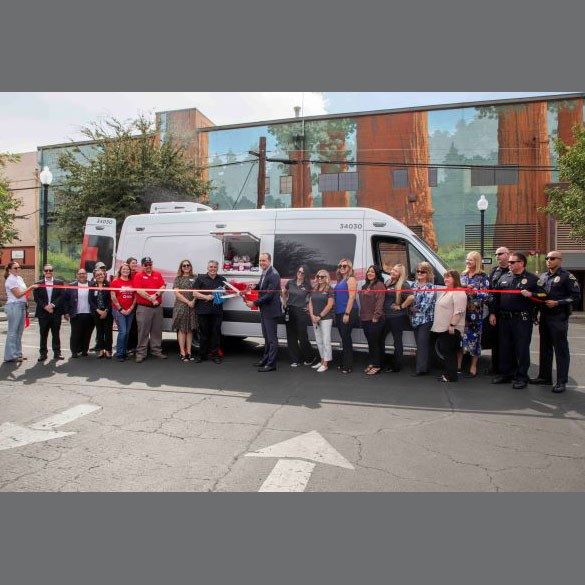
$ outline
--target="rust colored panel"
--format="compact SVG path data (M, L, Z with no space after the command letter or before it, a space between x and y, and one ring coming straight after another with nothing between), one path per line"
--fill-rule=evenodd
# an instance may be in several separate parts
M429 163L428 112L403 112L405 113L366 116L357 118L357 160L367 162L397 162L396 167L363 165L359 167L360 183L357 203L361 206L376 209L389 214L408 225L421 225L423 237L431 247L437 248L436 236L432 219L433 212L431 190L428 184L428 170L426 166L408 168L409 187L405 188L394 188L390 172L404 164L421 163L425 165Z
M313 207L313 198L312 194L310 168L309 164L305 162L301 162L305 157L305 152L302 150L292 150L289 155L291 160L298 161L298 163L290 166L292 177L291 207L297 208L302 207Z
M499 164L531 166L550 166L550 149L547 125L547 102L535 102L498 109L498 130ZM539 225L534 249L543 252L546 245L546 215L537 209L546 205L545 187L551 180L551 171L520 170L518 185L499 185L497 191L498 201L497 224L517 224L530 223Z
M568 102L563 102L558 112L558 134L560 139L567 145L572 145L574 141L572 130L575 125L583 125L583 98L579 98Z

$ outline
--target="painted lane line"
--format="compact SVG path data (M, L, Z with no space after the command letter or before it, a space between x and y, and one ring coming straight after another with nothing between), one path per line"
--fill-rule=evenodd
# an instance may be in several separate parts
M261 492L303 492L306 488L316 464L302 460L280 459L258 491Z
M280 459L258 491L265 492L303 492L306 488L317 462L353 470L354 466L337 451L316 431L306 433L247 454L250 457L276 458Z
M0 450L5 450L39 442L60 438L76 434L75 432L67 432L51 430L56 427L61 426L102 408L99 406L88 404L83 404L71 408L61 413L42 420L28 427L21 426L10 422L3 423L0 427Z
M66 410L65 411L38 422L30 425L31 429L45 430L50 429L64 425L76 419L101 409L100 406L89 404L81 404Z

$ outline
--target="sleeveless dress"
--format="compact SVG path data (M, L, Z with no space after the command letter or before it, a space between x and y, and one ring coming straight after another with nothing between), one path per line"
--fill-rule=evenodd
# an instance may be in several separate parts
M195 310L176 298L173 309L173 313L172 330L187 333L197 328L197 316ZM174 282L173 288L182 289L192 289L196 276L177 276ZM193 300L194 296L192 292L181 292L182 295L189 300Z

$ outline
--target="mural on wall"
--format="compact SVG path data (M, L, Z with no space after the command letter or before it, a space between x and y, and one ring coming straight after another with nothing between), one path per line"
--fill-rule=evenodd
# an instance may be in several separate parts
M485 243L488 248L500 239L515 237L515 225L526 225L535 249L541 251L546 247L546 216L537 210L546 204L545 186L558 178L550 168L557 163L552 140L557 135L570 144L572 140L571 129L577 123L583 123L584 99L570 99L379 114L321 120L297 120L285 123L207 132L211 165L221 165L209 172L214 181L214 193L211 198L220 207L256 207L257 169L248 151L256 150L260 136L266 136L268 157L283 160L266 164L270 186L266 195L266 207L344 206L357 205L380 210L419 230L425 240L453 265L462 268L466 242L466 228L478 230L480 215L475 204L482 194L490 201L485 216L487 226L494 226L494 239ZM358 172L358 188L354 191L320 191L319 175ZM477 173L507 167L525 167L511 171L506 180L477 179ZM281 177L289 177L288 192L280 192Z
M432 248L437 248L437 240L432 217L433 213L431 194L428 179L429 145L428 119L427 112L406 112L397 114L364 116L357 119L357 157L360 162L373 163L396 162L395 168L384 164L379 166L369 165L360 166L360 187L358 195L358 205L366 207L372 207L395 217L407 225L422 227L422 236ZM395 186L392 171L402 164L409 165L415 163L423 166L407 166L407 185Z

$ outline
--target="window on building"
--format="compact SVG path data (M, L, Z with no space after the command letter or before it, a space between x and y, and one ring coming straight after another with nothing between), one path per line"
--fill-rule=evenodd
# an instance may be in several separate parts
M518 169L514 167L508 168L499 168L495 170L495 185L511 185L518 184Z
M340 190L339 185L339 173L321 173L319 177L318 183L320 192L336 192Z
M428 183L430 187L436 187L438 184L438 169L434 167L428 169Z
M270 194L270 178L271 177L267 176L265 178L265 194Z
M408 169L396 169L392 171L393 181L393 188L407 188L409 184L408 179Z
M471 186L482 186L505 185L518 184L518 169L515 167L506 167L502 168L471 168Z
M345 172L343 173L339 173L339 191L358 191L359 187L358 172Z
M280 194L292 194L292 176L290 175L285 175L280 177Z
M334 277L340 258L348 258L353 262L355 254L356 234L284 234L276 235L274 247L274 266L282 278L294 278L299 265L306 265L312 278L318 270L325 269Z

